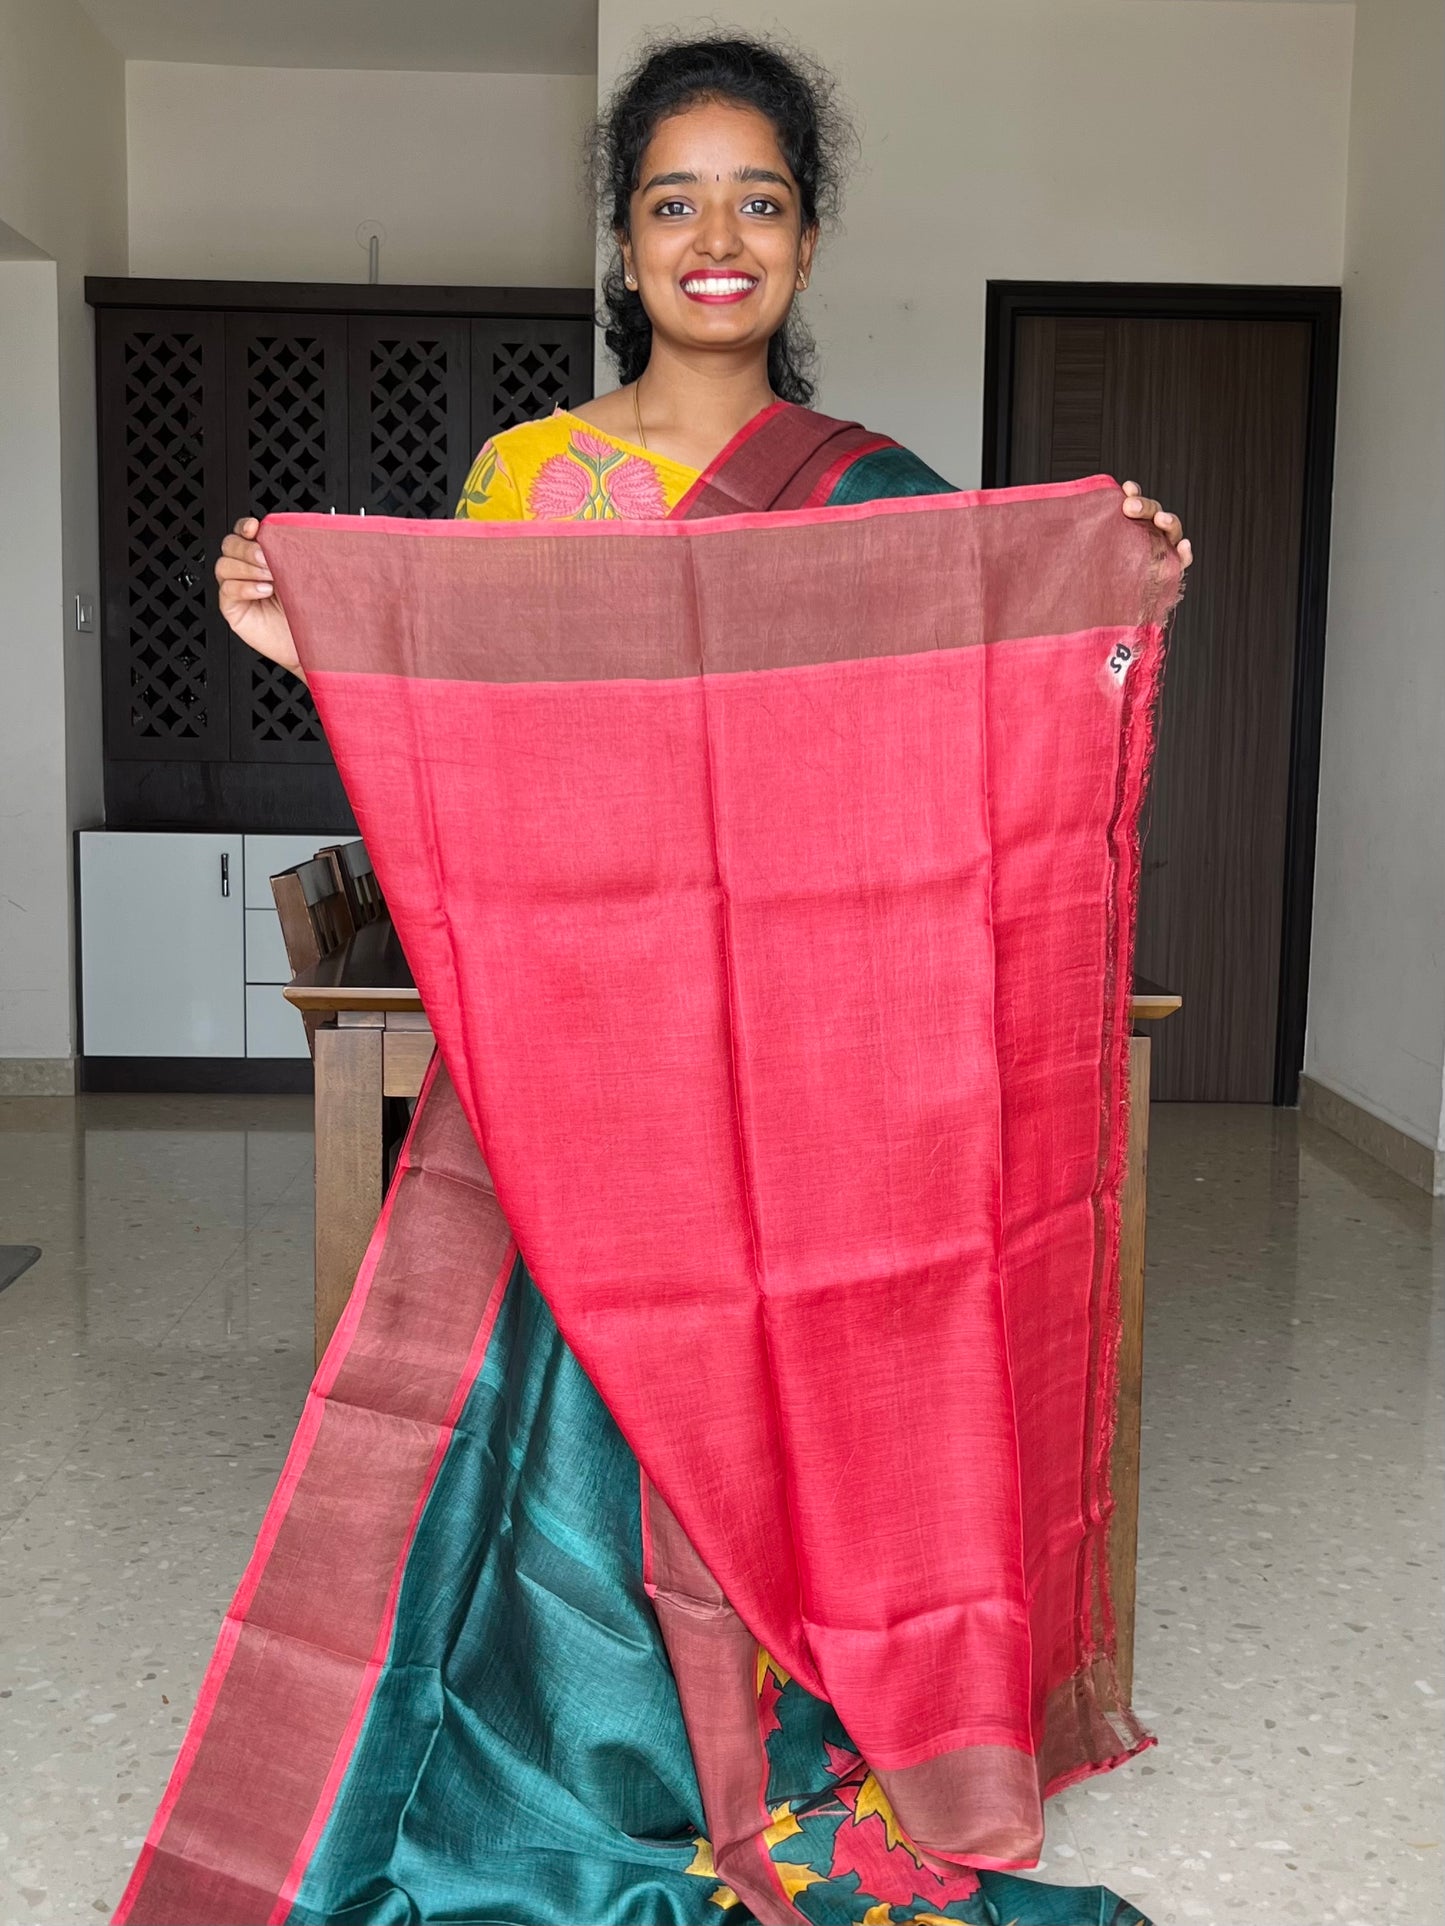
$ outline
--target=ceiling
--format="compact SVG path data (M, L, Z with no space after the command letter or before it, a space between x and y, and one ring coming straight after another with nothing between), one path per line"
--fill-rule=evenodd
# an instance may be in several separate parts
M80 0L98 30L128 59L254 66L421 71L478 71L594 74L597 66L596 0L242 0Z

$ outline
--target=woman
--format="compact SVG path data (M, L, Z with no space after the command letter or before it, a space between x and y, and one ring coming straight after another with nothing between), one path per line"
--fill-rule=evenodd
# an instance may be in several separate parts
M209 1680L195 1728L121 1916L138 1921L204 1916L304 1921L702 1921L718 1917L828 1921L1129 1922L1140 1916L1111 1895L1039 1886L915 1848L831 1710L757 1651L750 1781L757 1819L746 1839L731 1824L706 1690L682 1709L644 1582L637 1464L519 1264L499 1298L484 1357L400 1573L394 1629L370 1663L375 1675L282 1879L265 1870L267 1829L186 1802L217 1698ZM940 493L948 484L889 439L813 414L793 304L807 284L837 149L825 86L767 47L718 39L654 51L620 89L598 143L619 255L603 287L623 386L582 409L504 432L480 452L457 513L474 518L662 518ZM298 655L251 521L238 524L217 567L223 613L246 642L295 670ZM372 1254L415 1236L418 1267L443 1247L453 1270L468 1254L465 1198L400 1183ZM431 1090L422 1102L412 1148L445 1176L468 1154ZM290 1761L241 1753L232 1778L259 1803L280 1801ZM298 1538L297 1551L338 1588L366 1548L342 1543L328 1554ZM1130 485L1124 513L1153 521L1187 561L1177 522ZM728 1616L701 1572L681 1615ZM314 1661L296 1668L297 1692L320 1690ZM166 1860L198 1868L167 1879Z

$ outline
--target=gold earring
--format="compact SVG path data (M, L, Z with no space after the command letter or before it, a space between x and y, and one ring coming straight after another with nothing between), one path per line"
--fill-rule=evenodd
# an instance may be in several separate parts
M629 290L636 291L638 284L636 278L628 271L624 276L624 285Z
M798 291L804 291L809 287L808 278L800 268L798 273L796 285Z

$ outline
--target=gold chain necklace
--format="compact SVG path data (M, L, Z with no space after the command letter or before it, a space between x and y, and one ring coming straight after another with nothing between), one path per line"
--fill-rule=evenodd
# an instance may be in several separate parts
M634 410L638 442L644 450L649 449L643 425L640 407L640 377L633 383L633 390Z

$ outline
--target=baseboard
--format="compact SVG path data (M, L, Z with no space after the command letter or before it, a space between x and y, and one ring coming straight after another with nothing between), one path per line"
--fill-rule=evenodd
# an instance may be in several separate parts
M77 1088L77 1062L73 1057L59 1058L0 1058L0 1097L34 1096L41 1097L71 1096Z
M224 1094L310 1094L314 1088L313 1068L309 1058L169 1058L91 1056L78 1059L79 1088L87 1093Z
M1305 1074L1300 1081L1299 1105L1301 1112L1334 1132L1411 1183L1435 1196L1445 1195L1445 1155Z

